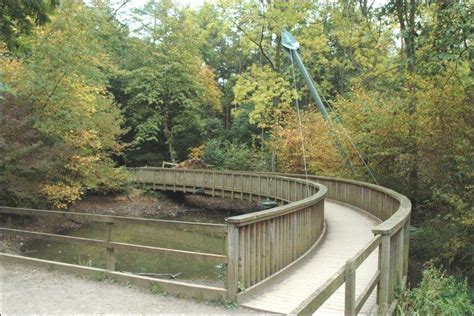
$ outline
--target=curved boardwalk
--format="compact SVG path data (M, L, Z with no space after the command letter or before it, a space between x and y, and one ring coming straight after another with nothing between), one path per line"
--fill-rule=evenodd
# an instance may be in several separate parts
M320 245L282 281L269 287L259 295L248 299L240 304L243 306L262 311L288 314L330 277L334 273L344 265L346 261L356 254L373 236L371 229L378 223L366 216L348 207L325 201L325 214L327 229L326 234ZM356 295L360 295L363 289L369 282L377 268L377 260L378 252L376 249L357 270L356 280ZM337 315L344 314L344 285L342 285L332 297L315 313L321 315L333 314ZM362 314L367 313L375 304L375 290L361 311Z

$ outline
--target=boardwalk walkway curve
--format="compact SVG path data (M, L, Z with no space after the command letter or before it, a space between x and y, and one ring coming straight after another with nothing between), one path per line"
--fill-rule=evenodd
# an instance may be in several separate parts
M339 211L355 214L354 209L369 215L381 223L375 227L369 219L355 224L361 227L370 222L364 229L365 234L371 230L375 237L366 236L368 243L351 247L353 255L336 271L318 272L310 269L304 270L308 277L315 273L323 277L296 295L291 304L278 310L262 309L283 313L310 314L322 306L322 311L342 293L342 300L338 309L348 315L354 315L364 310L362 306L377 303L380 314L391 314L396 303L394 292L399 287L404 287L406 280L408 249L408 233L411 204L407 198L389 189L361 182L323 177L310 177L308 182L298 175L159 168L130 168L129 181L134 184L160 190L169 190L251 200L273 199L280 205L268 210L227 218L227 225L214 225L211 229L220 231L227 227L227 257L201 253L182 253L186 255L213 260L222 260L227 263L227 277L225 289L185 284L173 281L162 282L141 277L133 277L113 271L113 255L115 247L133 248L138 251L157 252L179 252L179 250L147 247L86 239L78 240L68 236L68 241L97 244L105 247L111 263L106 272L120 278L139 283L159 282L169 292L187 296L216 297L224 295L246 306L263 301L270 285L282 279L289 280L294 276L295 268L315 260L314 252L321 253L339 225L332 223L333 215ZM0 213L48 216L60 216L65 218L80 217L86 214L69 214L65 212L19 209L0 207ZM41 265L54 265L63 269L90 273L94 269L27 258ZM117 217L87 214L89 219L110 223L131 220ZM0 229L4 232L19 234L34 234L43 238L64 238L57 235ZM367 280L360 280L361 270L371 271L373 276ZM2 260L23 261L27 259L1 254ZM193 225L179 222L154 221L160 225ZM323 235L325 216L328 223L328 234ZM340 244L335 251L344 251ZM320 248L317 241L324 238Z

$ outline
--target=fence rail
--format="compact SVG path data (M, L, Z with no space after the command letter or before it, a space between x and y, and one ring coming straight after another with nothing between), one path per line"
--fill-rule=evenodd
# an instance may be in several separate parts
M115 252L119 250L166 255L178 255L189 260L197 260L211 264L223 264L227 263L227 257L223 255L149 246L117 242L113 242L113 230L114 224L144 224L170 228L206 232L210 234L227 234L226 225L149 219L79 213L60 211L27 209L23 208L0 207L0 214L52 217L57 217L67 219L105 223L107 228L106 240L69 236L1 227L0 232L4 234L30 237L36 239L65 242L72 244L78 244L102 247L106 250L106 270L96 269L102 273L108 274L135 283L143 284L143 277L132 275L126 276L122 273L115 273ZM151 282L168 289L177 294L185 294L190 297L205 297L211 299L219 299L222 295L224 288L195 285L174 281L160 280L156 279ZM29 260L29 262L38 265L47 265L87 273L91 271L84 267L76 265L66 265L58 262L19 257L0 254L2 258L15 262Z

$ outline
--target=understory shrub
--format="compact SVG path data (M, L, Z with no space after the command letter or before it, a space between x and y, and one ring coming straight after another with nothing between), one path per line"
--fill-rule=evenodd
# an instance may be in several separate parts
M235 144L227 141L211 140L206 144L202 154L202 159L208 164L217 169L237 170L246 171L254 170L263 171L269 171L271 157L267 153L260 151L254 149L245 144Z
M399 302L396 311L398 315L473 315L474 311L474 306L471 301L466 280L461 280L453 276L448 276L441 270L434 267L428 267L423 273L423 277L419 287L407 291L401 294L399 298Z

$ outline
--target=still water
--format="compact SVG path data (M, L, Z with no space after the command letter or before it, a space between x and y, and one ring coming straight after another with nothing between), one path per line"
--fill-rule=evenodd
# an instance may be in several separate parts
M192 231L172 229L147 225L114 224L113 241L150 246L219 254L225 254L226 239L224 234L211 233L204 231ZM202 282L215 285L220 284L223 278L223 270L214 264L199 260L191 260L187 257L176 255L150 254L138 252L122 251L116 251L115 255L116 261L116 270L137 273L176 274L181 273L177 280ZM81 245L74 245L62 242L34 240L24 249L25 255L37 258L101 268L106 268L106 250L100 247ZM80 228L64 231L60 234L72 236L106 240L106 224L100 223L83 224ZM187 214L172 220L181 220L205 222L223 223L228 214L202 211L191 214Z

